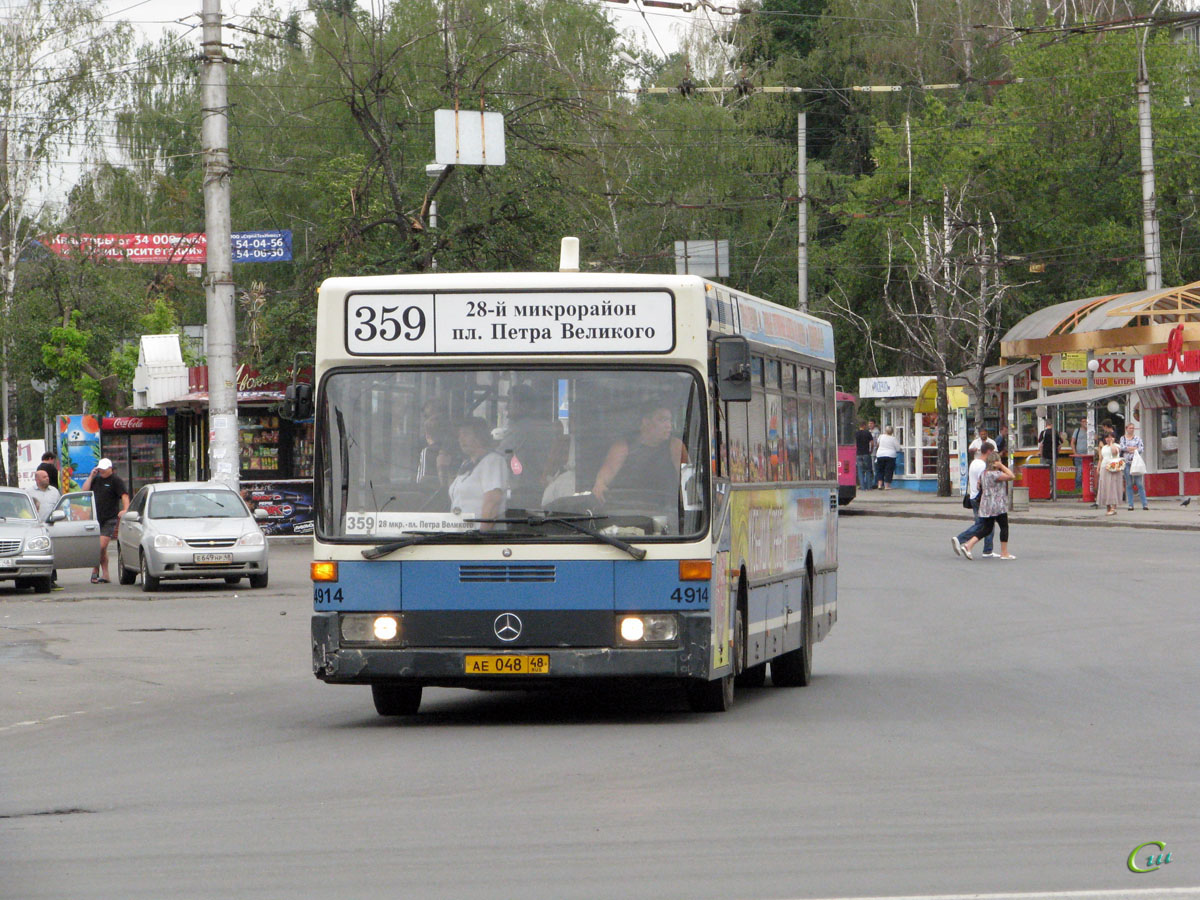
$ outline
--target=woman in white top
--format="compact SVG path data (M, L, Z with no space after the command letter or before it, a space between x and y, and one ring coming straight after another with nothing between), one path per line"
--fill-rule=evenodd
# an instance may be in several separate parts
M898 442L894 436L893 426L889 425L884 428L884 432L879 436L876 454L876 475L879 489L890 490L895 469L897 457L900 448Z
M469 519L494 519L502 516L505 508L507 466L504 457L493 449L490 428L485 420L472 417L459 425L458 434L459 445L466 458L458 474L449 485L450 506L454 513ZM492 524L480 523L480 530L492 530Z

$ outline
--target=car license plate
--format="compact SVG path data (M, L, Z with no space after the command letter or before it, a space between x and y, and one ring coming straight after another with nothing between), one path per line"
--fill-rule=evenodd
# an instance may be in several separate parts
M16 564L16 560L12 558L0 558L0 569L6 569L15 568Z
M465 658L465 674L472 675L544 675L549 673L550 656L546 654L491 654L483 655L467 654Z
M232 563L233 559L232 553L196 553L193 557L193 562L197 564L225 564Z

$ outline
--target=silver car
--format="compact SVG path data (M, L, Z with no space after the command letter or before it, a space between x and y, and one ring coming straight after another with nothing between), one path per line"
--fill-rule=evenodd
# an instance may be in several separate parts
M266 517L252 514L238 493L220 484L208 482L174 482L148 485L136 494L121 519L117 534L117 570L120 584L134 584L140 571L143 591L157 590L163 579L224 578L227 584L236 584L242 577L248 577L251 588L265 588L268 584L268 543L256 519Z
M51 589L54 559L49 531L37 518L31 499L24 491L12 488L0 488L0 581L14 580L17 589L32 588L39 593L49 593Z

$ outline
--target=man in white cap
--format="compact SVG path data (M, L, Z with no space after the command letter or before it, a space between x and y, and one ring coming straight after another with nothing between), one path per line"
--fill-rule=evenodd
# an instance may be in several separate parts
M100 555L98 568L92 570L91 583L108 583L110 579L107 550L111 539L116 536L120 518L128 508L130 499L127 487L121 478L114 473L111 459L101 458L83 485L82 491L93 491L97 517L100 523Z

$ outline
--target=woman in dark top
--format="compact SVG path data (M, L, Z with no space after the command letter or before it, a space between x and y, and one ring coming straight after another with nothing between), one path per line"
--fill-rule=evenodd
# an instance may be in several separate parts
M672 436L673 420L670 408L665 406L655 406L647 409L641 418L637 435L628 440L618 440L611 447L596 477L592 493L603 502L609 489L634 490L645 491L648 497L655 497L670 489L677 496L680 479L680 466L687 461L686 450L681 440Z

